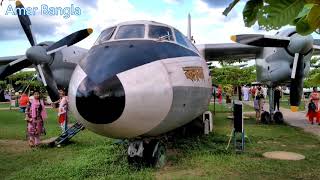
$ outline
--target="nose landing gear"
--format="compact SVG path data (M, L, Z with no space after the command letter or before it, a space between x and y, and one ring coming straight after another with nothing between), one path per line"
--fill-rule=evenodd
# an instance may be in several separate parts
M161 168L166 164L167 157L166 154L166 148L164 144L159 140L149 140L151 141L143 140L136 140L129 143L128 152L128 163L132 165L137 166L145 165L150 167Z

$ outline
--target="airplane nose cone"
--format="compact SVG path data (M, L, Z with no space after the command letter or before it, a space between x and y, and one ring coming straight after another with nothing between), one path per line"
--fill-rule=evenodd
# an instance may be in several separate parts
M77 90L76 97L76 106L80 114L85 120L95 124L106 124L111 123L118 119L121 115L124 109L125 103L125 95L123 87L120 81L117 76L114 76L98 84L92 81L87 77L81 82Z

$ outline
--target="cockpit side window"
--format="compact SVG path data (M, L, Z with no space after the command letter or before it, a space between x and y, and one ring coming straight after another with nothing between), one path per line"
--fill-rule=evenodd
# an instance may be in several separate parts
M156 39L163 39L171 41L173 41L173 38L171 29L168 27L162 26L150 25L149 28L149 38Z
M126 25L120 26L117 33L115 37L115 39L125 39L140 38L144 38L145 26L142 24L136 24L134 25Z
M117 27L111 27L107 29L102 32L95 43L93 44L96 45L103 43L105 41L111 40L110 39L112 36L116 28Z
M174 30L174 31L177 43L181 45L191 49L197 52L198 51L192 43L179 31L175 29Z

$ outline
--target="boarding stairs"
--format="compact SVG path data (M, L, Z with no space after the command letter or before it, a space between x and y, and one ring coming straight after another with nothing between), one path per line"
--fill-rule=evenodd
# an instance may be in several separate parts
M52 146L61 146L61 144L63 144L67 142L74 136L82 130L84 129L84 126L80 123L76 122L78 123L76 123L69 128L57 138L49 144Z

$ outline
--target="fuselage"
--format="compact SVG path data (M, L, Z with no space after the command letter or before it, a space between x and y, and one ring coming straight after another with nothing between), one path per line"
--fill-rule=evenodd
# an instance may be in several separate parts
M75 70L70 81L69 92L70 106L73 113L79 121L92 131L104 136L118 138L129 138L158 136L187 124L207 110L211 94L211 79L206 62L200 55L191 42L177 30L167 25L149 21L136 21L123 23L103 31L95 44L89 51L86 57L80 61Z

